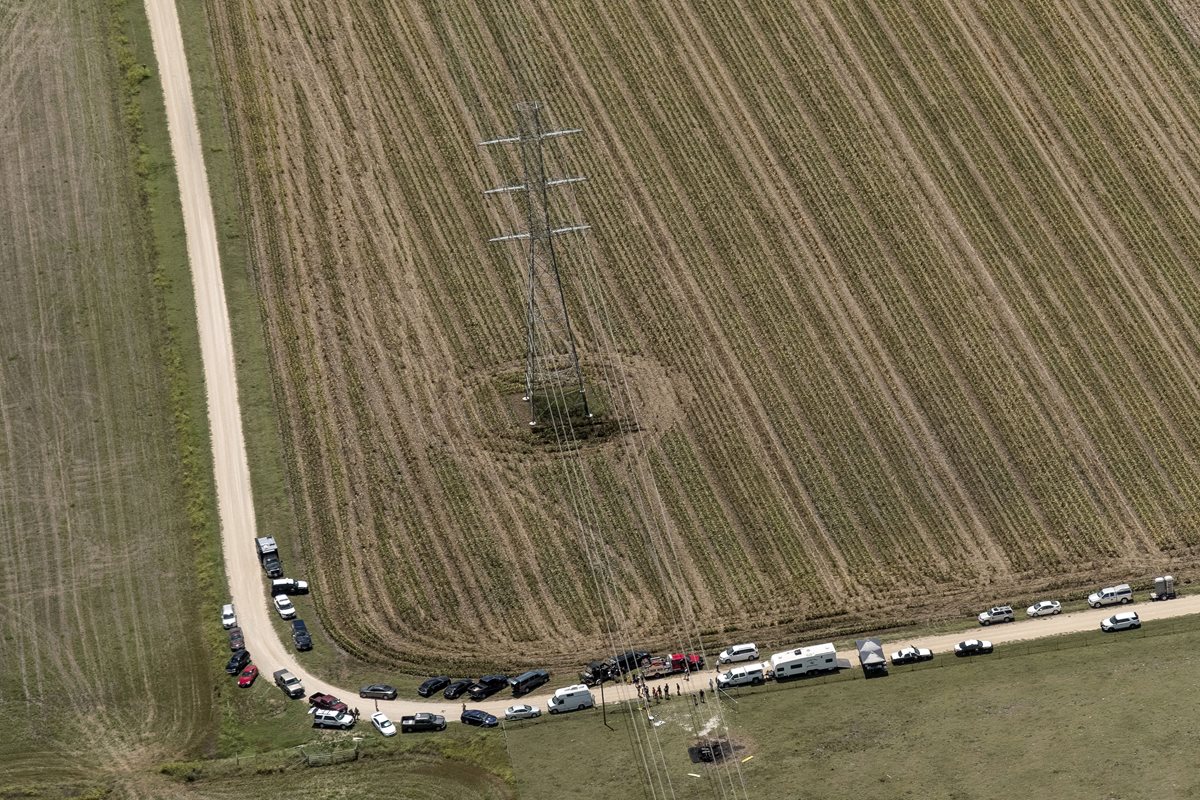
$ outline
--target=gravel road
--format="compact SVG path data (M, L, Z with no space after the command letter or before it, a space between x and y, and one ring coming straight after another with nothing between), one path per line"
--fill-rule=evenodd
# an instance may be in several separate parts
M171 145L177 169L196 304L212 439L214 468L225 565L239 621L254 661L269 681L272 671L286 667L302 680L307 692L329 692L366 712L373 701L357 702L357 690L334 686L306 672L272 628L264 575L257 560L253 541L256 531L250 480L238 402L234 351L220 265L213 213L177 12L173 0L145 0L165 98ZM885 643L888 653L908 643L945 653L964 638L986 638L998 644L1098 628L1100 620L1117 609L1100 609L992 626L964 625L964 632ZM462 702L439 699L435 701L400 700L378 704L392 718L421 711L434 711L456 722ZM1145 621L1200 612L1200 595L1163 603L1140 602L1133 607ZM547 692L516 701L506 697L467 705L500 715L512 702L529 702L546 709ZM634 695L630 686L606 686L606 699L610 704L628 699ZM707 674L684 689L707 688ZM838 654L857 665L853 650ZM572 679L553 681L552 686L567 685ZM212 622L217 625L218 609L212 609Z

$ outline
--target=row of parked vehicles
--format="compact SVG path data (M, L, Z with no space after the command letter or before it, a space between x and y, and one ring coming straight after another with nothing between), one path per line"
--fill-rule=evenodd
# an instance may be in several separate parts
M715 683L721 690L836 671L850 666L848 661L838 660L835 644L829 642L774 653L764 662L755 643L742 643L729 646L717 655L718 671ZM595 707L591 688L609 680L623 680L630 674L641 681L704 670L705 662L702 655L679 653L656 656L645 650L629 650L602 660L589 662L580 673L580 684L559 688L547 702L550 715ZM439 692L449 701L465 696L482 702L507 687L517 699L549 683L550 671L534 669L513 677L499 674L456 680L444 675L427 678L416 692L425 699ZM250 687L259 674L245 649L232 604L222 608L222 624L230 633L231 656L226 672L239 675L238 686ZM355 724L358 716L336 697L316 692L308 698L315 727L347 729ZM860 663L868 677L887 674L888 661L878 638L856 640ZM1127 583L1092 592L1087 601L1092 608L1133 602L1133 591ZM399 732L440 731L446 728L446 717L428 712L402 717ZM291 603L279 604L280 596L307 593L307 583L279 576L272 579L276 609L284 618ZM908 645L890 654L891 664L896 666L933 660L932 650ZM1142 622L1135 612L1121 612L1100 622L1101 630L1107 632L1140 628ZM994 645L987 640L967 639L953 646L955 656L966 657L994 652ZM301 682L286 669L273 674L275 684L292 699L305 696ZM480 709L464 708L459 721L484 728L499 725L499 718ZM996 606L978 615L980 625L1015 621L1012 606ZM1159 576L1149 599L1158 601L1177 597L1173 576ZM387 684L374 684L361 688L359 697L395 700L399 692ZM1031 618L1061 614L1062 603L1046 599L1027 608L1026 615ZM540 717L542 709L530 704L516 704L505 710L506 721ZM384 736L396 735L397 727L380 711L371 716L372 725ZM308 636L302 620L293 620L301 626L300 634Z
M1121 584L1109 587L1105 587L1087 596L1087 604L1092 608L1098 608L1115 605L1123 605L1134 602L1134 592L1130 584ZM994 623L1015 622L1015 613L1011 605L998 605L980 613L977 618L980 625L987 626ZM1177 594L1174 576L1166 575L1154 578L1154 589L1149 596L1150 601L1162 601L1176 598ZM1033 618L1061 614L1062 604L1057 600L1044 600L1026 608L1026 617Z

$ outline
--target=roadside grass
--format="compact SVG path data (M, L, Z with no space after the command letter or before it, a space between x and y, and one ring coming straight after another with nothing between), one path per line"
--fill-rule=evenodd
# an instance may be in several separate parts
M1200 779L1193 767L1195 717L1200 711L1200 617L1183 617L1122 634L1082 633L997 648L995 655L963 659L941 656L929 664L895 670L886 678L866 681L856 669L840 676L743 691L722 703L739 754L739 767L750 796L849 798L880 797L985 798L1029 795L1062 798L1133 797L1188 797L1200 794ZM508 748L521 797L621 798L641 786L639 758L631 752L630 717L624 711L609 712L613 732L603 729L599 712L517 724L507 730ZM695 742L696 721L709 722L715 706L711 698L692 714L690 702L674 700L654 707L653 714L666 722L654 730L675 792L708 792L710 782L740 781L735 772L689 761L686 748Z
M276 737L277 748L266 752L241 754L234 758L163 764L159 772L198 797L232 797L251 788L255 797L325 796L323 792L336 788L346 798L382 791L389 797L460 797L465 800L515 797L512 786L513 779L502 739L493 732L483 732L455 725L437 735L400 735L385 740L364 720L354 732L320 732L310 729L302 702L293 702L277 716L273 730L287 732ZM306 766L306 758L332 752L347 755L357 750L356 760L315 768ZM276 705L272 698L265 702Z

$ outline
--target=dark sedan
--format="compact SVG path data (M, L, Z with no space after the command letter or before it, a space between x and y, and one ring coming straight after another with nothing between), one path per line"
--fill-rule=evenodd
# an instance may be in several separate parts
M456 699L466 692L473 682L468 679L461 679L451 683L444 689L443 694L444 698L450 700Z
M359 693L361 698L370 698L388 700L395 700L398 694L397 689L389 685L381 684L373 684L361 688Z
M480 701L485 699L503 689L508 687L508 675L485 675L469 687L467 691L473 700Z
M451 684L451 679L447 676L436 676L428 679L421 684L417 691L418 695L426 698L443 690Z
M498 718L479 709L469 709L462 712L459 720L464 724L481 727L494 727L498 725Z
M244 648L244 636L241 628L236 626L228 630L229 640L229 646L231 651L236 651Z
M248 651L244 649L240 649L233 652L226 666L225 670L228 675L237 675L250 663L251 657Z

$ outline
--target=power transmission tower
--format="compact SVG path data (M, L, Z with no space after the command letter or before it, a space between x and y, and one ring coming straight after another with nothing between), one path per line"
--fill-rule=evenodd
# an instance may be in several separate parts
M523 173L516 183L487 190L484 195L511 193L522 197L526 219L526 230L490 238L490 242L522 241L526 244L527 294L525 400L529 403L531 427L537 427L549 414L569 415L575 402L585 418L591 416L557 260L554 241L557 235L587 230L590 225L579 223L557 225L551 220L549 190L553 187L585 181L583 176L546 179L543 140L579 133L581 129L542 131L540 103L533 101L516 104L517 135L483 141L480 146L516 145Z

